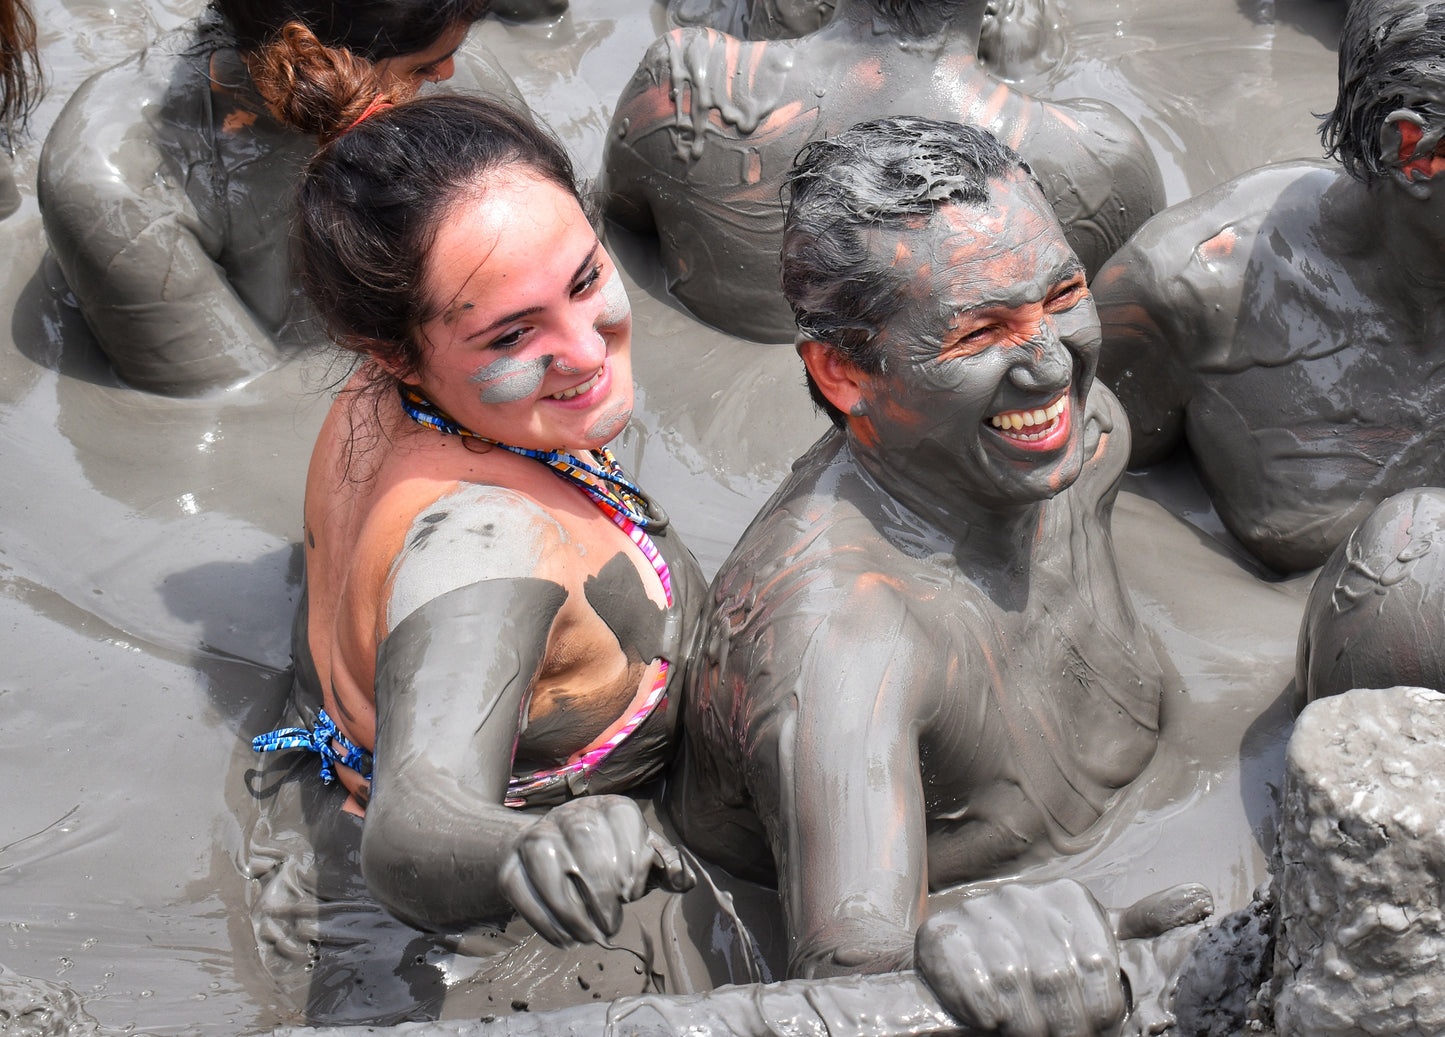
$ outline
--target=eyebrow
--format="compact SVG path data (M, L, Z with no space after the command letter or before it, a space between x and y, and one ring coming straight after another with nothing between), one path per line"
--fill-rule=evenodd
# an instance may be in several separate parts
M419 64L414 67L413 71L419 71L442 63L453 58L460 49L460 44L444 55L423 63Z
M507 324L542 311L544 306L534 306L503 315L489 324L474 331L466 336L468 340L483 336L492 332ZM597 241L584 259L574 271L569 284L581 278L588 267L594 264L601 244ZM455 323L463 313L472 308L474 304L468 302L450 307L442 317L443 323L449 326Z

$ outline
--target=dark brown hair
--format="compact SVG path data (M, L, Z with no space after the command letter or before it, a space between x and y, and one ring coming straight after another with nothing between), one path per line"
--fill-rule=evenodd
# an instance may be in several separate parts
M38 98L43 82L43 75L39 60L36 25L32 14L23 0L0 0L0 130L7 134L16 126L23 127Z
M302 26L289 26L259 57L256 84L279 118L326 141L304 171L295 200L294 263L299 280L338 344L401 371L417 371L423 356L417 330L433 315L422 275L440 223L459 202L484 192L489 178L504 170L521 168L564 189L582 204L572 164L562 145L525 116L497 102L474 96L437 95L405 100L355 121L377 97L377 81L368 62L324 46Z
M212 7L219 12L233 34L237 48L245 53L256 53L271 43L283 25L295 21L308 28L325 47L345 49L374 62L426 50L454 25L474 23L486 13L490 0L212 0Z

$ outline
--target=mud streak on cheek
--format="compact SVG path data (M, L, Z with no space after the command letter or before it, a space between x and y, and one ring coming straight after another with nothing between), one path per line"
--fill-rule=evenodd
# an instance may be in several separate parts
M554 357L550 353L523 361L508 357L503 357L475 371L468 380L479 387L478 395L480 402L493 404L515 402L526 398L535 393Z
M601 328L617 325L630 316L631 312L630 301L618 273L615 268L601 287L601 291L604 307L597 320L596 327Z

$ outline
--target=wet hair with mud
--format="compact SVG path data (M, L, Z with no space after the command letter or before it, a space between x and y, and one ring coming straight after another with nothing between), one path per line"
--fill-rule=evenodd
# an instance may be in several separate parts
M0 0L0 135L0 139L11 137L15 129L24 127L26 119L38 101L43 82L43 75L39 60L37 31L34 17L24 0Z
M243 52L257 52L272 42L285 24L295 21L307 27L325 46L348 49L374 62L421 51L433 45L452 25L473 23L486 14L490 0L266 0L212 0L212 8L218 11L234 35L237 47Z
M1412 107L1408 100L1418 95L1423 81L1445 84L1441 58L1445 53L1445 2L1419 3L1415 0L1352 0L1347 13L1338 51L1338 94L1335 109L1324 118L1319 132L1328 156L1339 158L1348 174L1367 184L1387 175L1393 167L1381 153L1380 133L1388 114L1396 109ZM1445 111L1435 110L1418 113L1435 122L1445 119Z
M869 0L870 6L903 36L924 37L936 34L949 24L959 9L968 6L978 0Z
M861 123L833 138L808 143L799 154L783 188L788 203L783 233L781 286L802 335L826 344L860 370L876 373L883 369L883 352L876 340L880 331L894 319L905 300L901 275L875 254L874 230L918 226L944 205L981 205L989 200L989 182L1029 168L1016 153L981 128L915 117L899 117ZM846 417L826 399L809 376L809 391L815 403L841 427Z

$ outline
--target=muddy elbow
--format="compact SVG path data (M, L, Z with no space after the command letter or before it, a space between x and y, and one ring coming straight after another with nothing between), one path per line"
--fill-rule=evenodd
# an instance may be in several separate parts
M424 804L412 811L404 805L373 801L368 807L361 838L360 869L370 894L393 916L418 929L442 932L460 932L483 925L505 924L513 911L499 892L494 876L476 874L476 868L467 868L446 840L444 830L436 829Z

